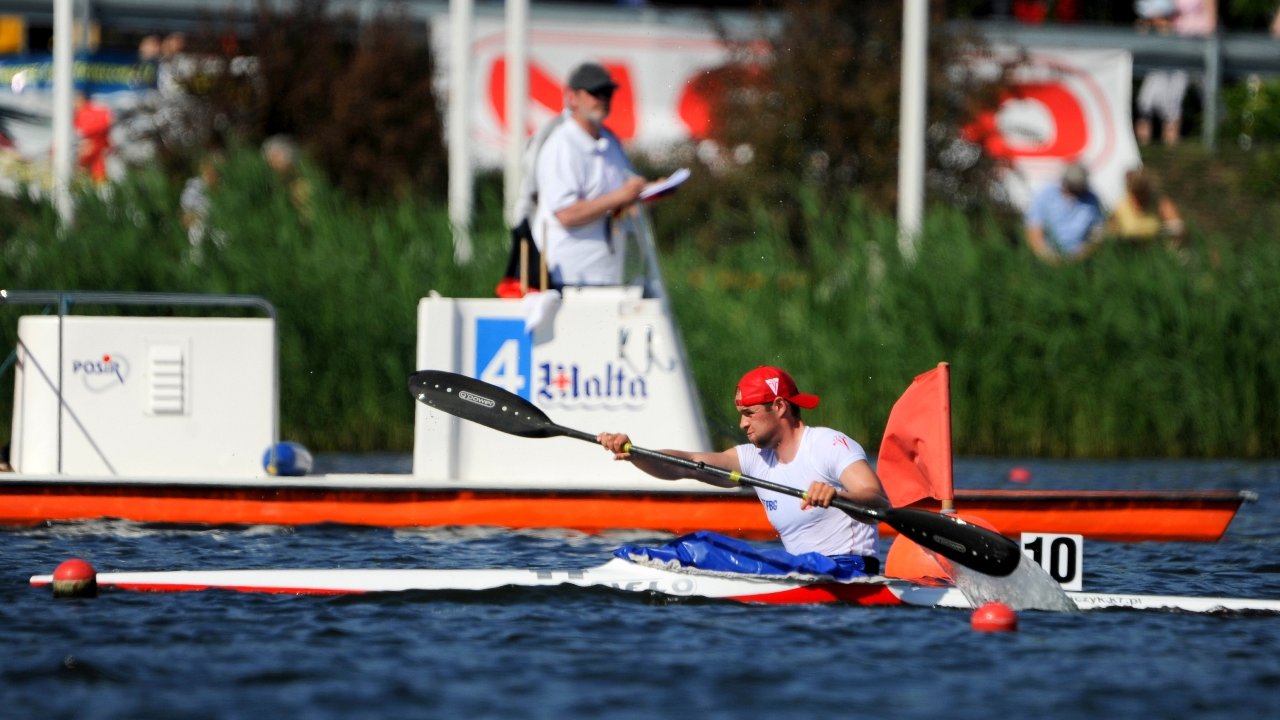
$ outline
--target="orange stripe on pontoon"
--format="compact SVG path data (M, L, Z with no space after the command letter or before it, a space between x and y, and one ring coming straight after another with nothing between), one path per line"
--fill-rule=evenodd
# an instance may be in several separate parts
M217 524L301 524L330 523L391 527L467 525L488 525L515 528L567 528L593 533L614 529L644 529L681 533L704 529L756 540L776 537L755 497L735 497L610 493L533 493L477 491L379 491L226 487L209 489L173 486L152 488L66 486L66 485L0 486L0 523L14 525L110 517L146 522ZM964 513L982 517L1008 536L1023 532L1078 533L1096 539L1115 540L1216 541L1226 531L1242 500L1228 493L1178 497L1154 494L1128 499L1108 493L1007 492L958 493L957 505ZM882 525L882 534L893 535L892 529ZM937 509L923 502L918 507Z

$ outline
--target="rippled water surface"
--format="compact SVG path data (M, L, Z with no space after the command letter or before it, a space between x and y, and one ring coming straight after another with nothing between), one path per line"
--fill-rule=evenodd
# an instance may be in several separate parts
M515 533L493 530L387 530L331 526L200 528L98 522L0 531L0 718L362 718L366 717L649 718L847 717L924 718L1078 717L1229 718L1280 717L1280 617L1223 617L1154 612L1022 613L1017 633L987 634L972 631L966 611L826 606L774 607L661 599L602 591L557 588L465 594L407 594L354 598L275 596L216 592L164 594L105 592L98 599L55 600L26 581L71 556L85 557L100 570L261 567L586 567L603 562L618 543L666 539L664 535L587 536L565 531ZM1029 467L1037 488L1252 489L1260 499L1244 506L1221 543L1086 543L1086 590L1280 598L1279 463L1187 462L1054 463L969 460L957 463L958 485L997 488L1013 463Z

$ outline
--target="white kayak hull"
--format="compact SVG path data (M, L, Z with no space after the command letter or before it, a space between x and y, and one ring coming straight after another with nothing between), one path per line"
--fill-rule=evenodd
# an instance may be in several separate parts
M96 581L98 588L159 592L196 591L214 589L264 593L333 595L417 591L427 592L496 590L500 588L572 586L610 588L621 591L652 593L676 597L696 597L768 604L807 604L837 602L868 606L887 605L972 609L972 605L958 589L948 586L932 586L879 577L843 583L739 575L727 576L641 566L621 559L613 559L601 566L572 570L496 569L270 569L97 573ZM1080 610L1113 609L1164 610L1200 613L1231 612L1280 613L1280 600L1074 592L1065 593ZM29 579L32 586L51 586L53 575L35 575Z

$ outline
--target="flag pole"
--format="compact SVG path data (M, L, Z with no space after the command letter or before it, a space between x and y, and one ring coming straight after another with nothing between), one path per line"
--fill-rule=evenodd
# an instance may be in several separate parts
M942 374L943 382L939 383L939 395L938 399L941 417L942 435L946 444L945 462L944 467L939 469L942 475L939 485L943 490L942 495L939 499L941 506L941 512L948 514L955 513L954 500L953 456L951 418L949 364L945 362L939 362L938 367Z

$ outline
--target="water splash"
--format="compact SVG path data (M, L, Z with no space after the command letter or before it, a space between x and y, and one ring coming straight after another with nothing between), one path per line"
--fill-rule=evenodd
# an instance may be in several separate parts
M1078 612L1076 605L1040 565L1024 557L1013 573L1005 577L994 577L939 559L954 581L956 586L975 608L991 601L999 601L1018 611L1030 609L1060 612Z

